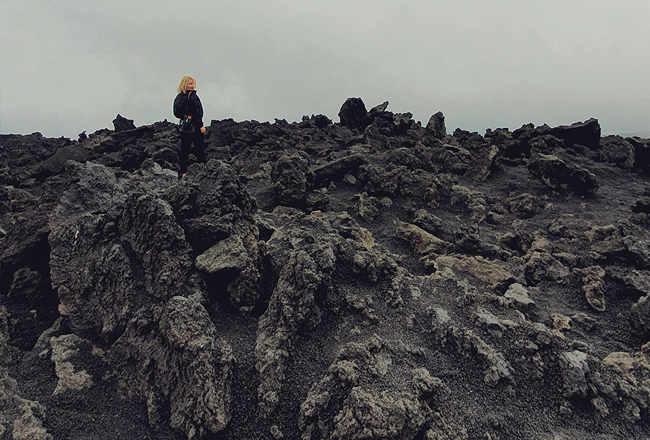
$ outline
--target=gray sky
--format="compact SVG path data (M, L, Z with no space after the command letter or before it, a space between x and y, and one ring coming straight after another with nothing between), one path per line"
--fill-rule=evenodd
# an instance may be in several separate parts
M78 133L112 127L112 121L118 113L140 125L173 118L172 103L180 78L187 73L196 78L207 125L211 119L300 121L303 115L324 114L338 123L338 110L347 97L362 97L368 109L387 100L392 112L410 112L424 124L438 110L444 113L449 134L457 127L483 134L487 128L507 127L513 130L526 123L562 125L597 117L605 134L650 132L650 2L646 0L478 0L387 2L364 0L196 0L189 2L162 0L112 0L104 3L85 0L1 0L0 7L0 133L30 133L38 131L49 137L77 137Z

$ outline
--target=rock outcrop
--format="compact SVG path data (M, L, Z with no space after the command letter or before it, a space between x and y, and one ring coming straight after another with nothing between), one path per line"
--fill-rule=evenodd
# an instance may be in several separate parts
M116 438L181 439L446 439L645 438L650 436L650 188L647 183L650 140L602 136L597 119L557 127L526 125L513 131L503 127L480 134L457 129L448 135L443 113L435 113L424 127L408 113L391 113L387 101L368 110L360 97L345 101L335 123L325 115L305 116L300 122L212 121L206 134L207 164L192 163L182 180L177 177L180 140L175 125L166 121L140 127L118 114L113 129L81 134L78 140L0 134L0 439Z

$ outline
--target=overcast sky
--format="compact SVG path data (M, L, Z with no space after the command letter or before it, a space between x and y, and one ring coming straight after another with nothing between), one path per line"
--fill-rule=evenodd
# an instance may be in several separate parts
M337 123L339 108L348 97L361 97L368 109L389 100L388 111L409 112L425 125L432 114L443 111L449 134L457 127L483 134L487 128L507 127L513 130L526 123L564 125L594 117L599 119L604 134L650 132L650 1L646 0L413 0L409 2L357 0L197 0L186 2L163 0L1 0L0 7L0 132L29 134L37 131L49 137L76 137L81 132L109 128L118 113L140 125L173 119L172 104L180 78L187 73L197 78L197 91L204 105L206 126L212 119L300 121L303 115L324 114Z

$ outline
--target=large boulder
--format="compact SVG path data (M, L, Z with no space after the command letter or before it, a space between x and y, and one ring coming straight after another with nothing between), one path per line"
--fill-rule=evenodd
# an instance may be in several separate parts
M601 128L597 119L592 118L582 122L577 122L568 126L559 126L555 127L551 130L551 134L556 137L563 140L568 147L579 145L595 150L599 147L601 132Z
M365 106L361 98L352 97L347 99L342 106L338 115L339 116L341 125L356 130L362 131L369 125L371 121Z
M276 230L268 243L268 251L271 263L279 278L269 301L268 308L259 320L255 350L256 366L260 379L258 390L259 405L262 416L267 417L273 413L280 398L288 357L299 333L318 324L322 313L318 304L323 302L322 296L331 288L331 278L336 262L335 248L342 238L331 227L328 221L322 215L313 214L297 219Z
M111 365L116 372L126 393L146 403L149 423L153 426L166 422L164 418L169 417L170 426L184 434L188 439L198 439L224 430L231 418L231 380L234 359L231 346L220 338L205 308L194 299L177 296L170 299L162 308L160 317L156 318L149 311L144 310L130 322L124 334L113 344L108 354Z
M426 128L435 138L440 139L444 139L447 135L444 116L442 112L438 112L432 115L427 124Z
M639 172L646 174L650 173L650 139L645 139L638 137L631 137L624 139L634 147L635 161L634 165L634 169Z
M221 300L221 295L225 288L228 302L243 311L251 311L260 296L260 284L261 255L258 244L259 234L254 218L256 203L239 180L233 169L221 161L211 160L206 164L197 164L190 166L186 175L177 185L173 186L165 193L165 197L169 202L177 222L182 227L184 235L197 258L195 266L207 275L208 295L217 300ZM244 250L246 255L241 255L245 263L229 267L221 267L215 261L215 249L228 249L238 255ZM234 247L226 245L225 240L235 241L238 245Z
M114 187L103 188L109 193L101 193L103 187L97 187L97 200L114 201L113 205L101 205L104 209L84 211L80 205L72 207L61 204L55 211L60 219L52 221L52 231L48 237L51 248L50 261L52 287L57 290L60 299L59 312L70 319L71 327L78 331L89 330L103 338L110 339L121 333L141 306L146 305L160 304L175 295L187 294L191 289L190 276L192 269L191 249L187 243L182 229L176 222L172 209L165 201L149 193L141 194L133 193L125 199L115 195L120 192ZM75 208L81 210L74 216L63 216L63 212L72 213ZM79 190L73 186L69 191L74 192Z
M595 196L599 186L598 182L594 174L584 169L573 166L556 156L537 153L532 155L528 163L528 170L537 178L550 188L561 193L573 192L588 196Z

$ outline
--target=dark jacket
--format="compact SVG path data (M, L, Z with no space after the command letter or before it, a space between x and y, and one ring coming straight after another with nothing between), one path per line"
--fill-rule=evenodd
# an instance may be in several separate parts
M179 93L174 100L173 109L176 118L183 119L185 115L191 116L195 127L198 132L203 125L203 110L201 102L196 92L197 91L189 91L185 93ZM187 99L189 94L189 100Z

